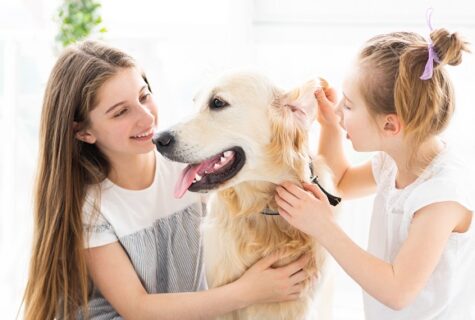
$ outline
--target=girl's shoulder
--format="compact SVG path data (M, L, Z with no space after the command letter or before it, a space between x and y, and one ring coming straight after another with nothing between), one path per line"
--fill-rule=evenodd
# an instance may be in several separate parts
M420 177L419 182L412 191L406 202L406 209L410 212L414 212L431 203L450 201L456 202L467 208L468 210L473 211L475 207L473 196L475 193L475 175L472 167L465 156L463 155L455 148L447 146L433 161Z
M435 158L422 175L423 180L424 182L436 179L456 183L460 183L464 184L473 182L474 171L472 165L473 161L468 161L469 155L455 146L450 145L446 145L444 149Z

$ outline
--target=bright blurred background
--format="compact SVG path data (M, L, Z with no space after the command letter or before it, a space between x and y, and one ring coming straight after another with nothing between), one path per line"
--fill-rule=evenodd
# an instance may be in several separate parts
M100 38L134 56L145 70L159 103L160 127L164 128L193 113L192 97L204 82L229 69L251 68L265 74L281 87L289 89L319 74L339 89L346 70L363 42L373 35L393 31L414 31L426 36L429 32L425 19L426 8L433 7L432 26L460 32L470 43L475 43L475 4L472 0L456 1L387 1L365 0L356 1L282 0L247 0L153 1L95 0L101 4L98 11L103 20L96 29L104 26L108 31L104 33L93 32L92 38ZM57 14L63 0L0 0L0 133L3 138L0 152L0 319L15 319L19 309L26 280L32 235L32 185L36 168L39 118L43 93L48 76L61 46L55 39L59 29ZM475 158L475 144L473 124L475 117L473 93L475 86L475 59L473 55L465 55L461 66L448 68L456 87L457 109L452 124L445 134L445 139L458 145L467 157ZM361 291L336 265L334 309L334 319L363 319ZM366 246L372 198L344 203L340 224L359 245ZM368 158L370 154L355 154L347 144L352 161L357 162Z

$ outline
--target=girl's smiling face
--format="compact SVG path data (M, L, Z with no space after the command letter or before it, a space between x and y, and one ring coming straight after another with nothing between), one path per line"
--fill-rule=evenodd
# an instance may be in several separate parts
M136 68L125 68L120 70L100 87L97 94L97 103L95 107L90 113L90 126L79 139L89 143L95 143L100 150L110 159L119 156L141 154L151 151L154 147L152 139L157 123L157 107L153 97L144 79Z

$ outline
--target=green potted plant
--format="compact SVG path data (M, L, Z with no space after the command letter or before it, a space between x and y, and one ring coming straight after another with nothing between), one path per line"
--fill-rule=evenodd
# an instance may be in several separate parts
M90 35L97 32L97 33L102 34L106 32L106 28L102 24L102 18L99 11L101 5L98 0L64 0L58 11L58 20L60 28L55 40L64 48L70 44L86 38Z

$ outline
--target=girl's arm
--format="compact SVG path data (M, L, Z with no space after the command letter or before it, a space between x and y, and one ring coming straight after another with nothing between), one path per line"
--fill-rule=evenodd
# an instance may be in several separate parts
M400 310L411 303L426 284L439 261L451 233L462 220L467 211L463 206L453 202L443 202L429 205L418 211L413 220L409 232L408 239L405 241L392 264L379 259L360 248L338 227L333 224L333 232L329 232L322 239L322 243L347 273L370 295L392 309Z
M446 245L451 232L465 232L470 224L471 214L467 209L455 202L443 202L431 204L417 211L414 216L409 230L408 239L404 242L393 263L388 263L368 253L353 242L340 228L333 219L332 213L326 197L318 187L311 185L304 185L307 191L311 191L313 195L290 183L286 183L283 188L278 188L278 195L276 200L280 208L279 212L292 225L315 237L328 251L346 272L351 277L369 294L382 303L393 309L399 310L410 304L425 285L436 266Z
M94 283L119 314L128 319L208 319L257 303L293 300L299 297L302 287L301 282L308 277L301 269L308 261L308 257L304 256L298 260L284 267L274 269L270 266L280 258L276 255L268 256L259 261L246 272L241 278L230 284L217 288L199 292L156 294L148 294L143 287L128 257L119 243L115 242L111 244L86 250L86 258L88 269Z
M334 183L339 193L343 198L348 199L362 197L374 193L376 189L376 184L372 173L371 160L361 165L352 167L346 157L343 146L344 132L341 127L341 118L338 114L336 102L337 99L335 90L330 87L322 89L317 90L315 94L318 106L318 114L317 119L320 124L320 134L318 150L318 154L324 158L326 163L332 171L333 175Z

